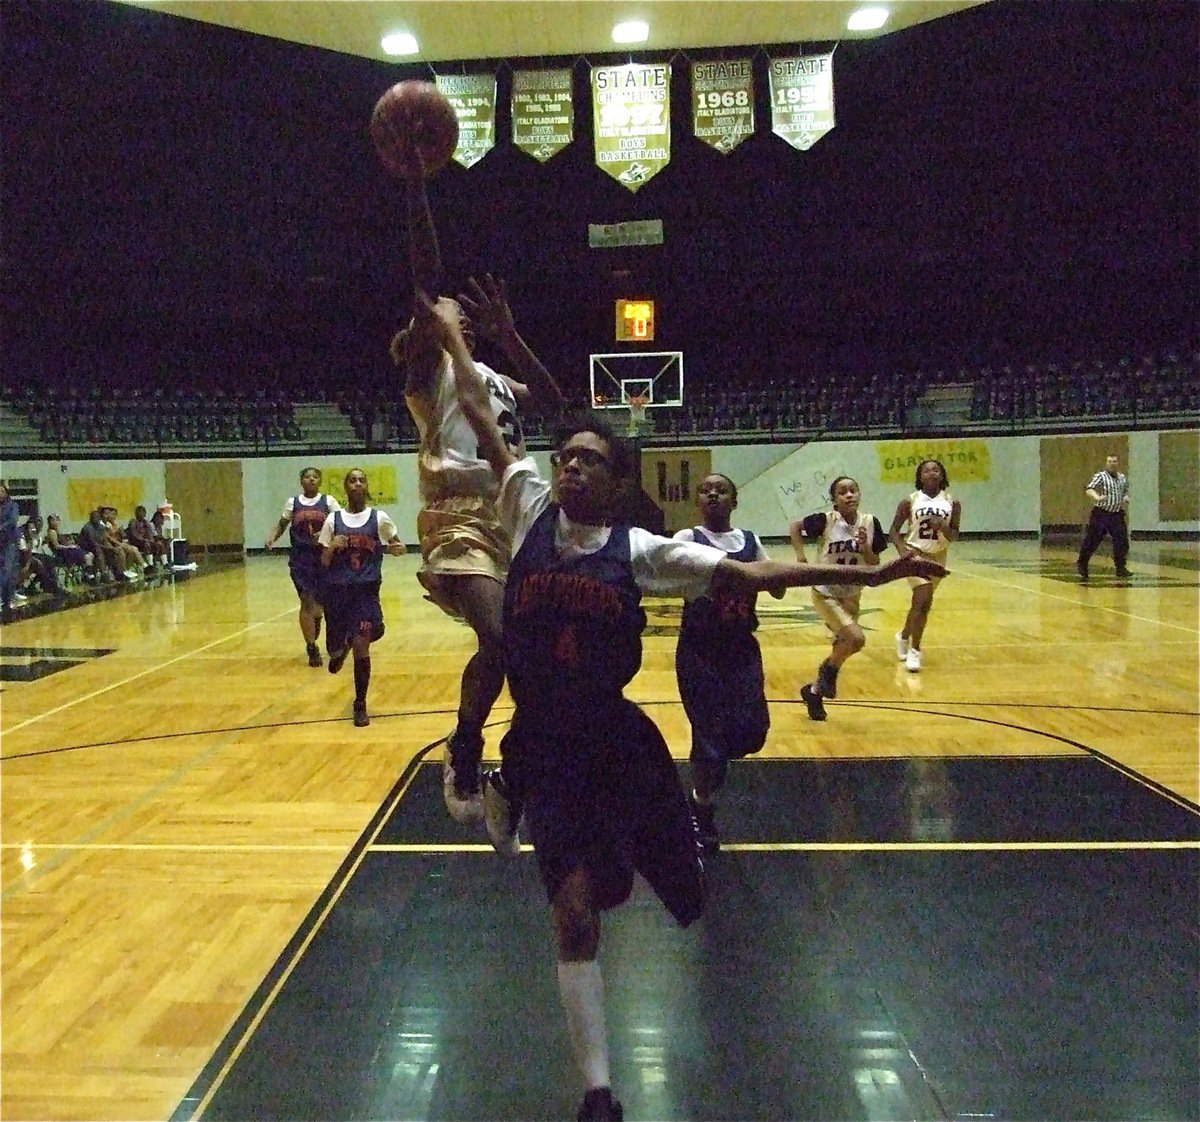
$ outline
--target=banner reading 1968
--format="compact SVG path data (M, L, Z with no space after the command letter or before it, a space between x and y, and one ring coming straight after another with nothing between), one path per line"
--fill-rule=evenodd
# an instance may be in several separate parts
M770 64L769 71L772 112L772 131L798 149L806 151L834 127L833 68L833 52L818 55L773 59Z
M571 143L573 138L572 72L568 69L557 70L515 71L513 75L512 102L513 144L541 162L545 162Z
M459 141L452 158L464 168L470 168L494 147L496 95L496 80L494 75L436 75L436 87L445 95L454 108L459 123Z
M750 58L697 62L692 65L692 98L694 135L723 154L727 154L754 132L753 70Z
M594 117L595 151L597 166L635 192L666 166L670 157L670 65L664 63L592 68L591 73Z

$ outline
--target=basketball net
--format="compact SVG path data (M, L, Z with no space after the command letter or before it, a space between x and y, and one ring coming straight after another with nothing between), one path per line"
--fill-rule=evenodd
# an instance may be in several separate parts
M646 414L646 409L649 402L648 395L632 395L627 400L630 412L627 433L628 437L635 437L641 434L644 429Z

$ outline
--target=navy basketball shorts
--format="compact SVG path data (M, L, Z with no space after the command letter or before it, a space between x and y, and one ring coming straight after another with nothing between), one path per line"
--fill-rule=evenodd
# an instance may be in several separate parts
M326 647L329 654L335 654L360 635L367 634L373 643L383 636L385 629L380 601L380 584L373 583L342 585L325 584L322 594L326 618Z
M676 648L676 670L680 695L692 729L691 760L717 764L759 752L765 743L770 724L761 651L753 636L722 644L681 636Z
M502 748L507 776L512 762L528 830L548 899L552 901L568 874L581 864L588 866L600 908L615 908L629 897L635 871L642 875L678 922L685 927L702 914L704 899L703 871L690 810L673 760L658 728L636 705L622 697L601 706L589 705L579 727L564 729L562 720L528 721L518 713Z

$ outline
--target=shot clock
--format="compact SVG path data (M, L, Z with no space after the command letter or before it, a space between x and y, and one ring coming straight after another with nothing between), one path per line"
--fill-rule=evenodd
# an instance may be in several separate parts
M649 300L617 299L615 311L615 338L617 342L629 342L636 343L653 341L655 336L655 301Z

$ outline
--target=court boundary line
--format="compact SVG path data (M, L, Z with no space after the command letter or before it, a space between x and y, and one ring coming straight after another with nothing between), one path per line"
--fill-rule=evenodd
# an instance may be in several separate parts
M722 842L720 852L955 852L961 851L998 852L1032 850L1059 851L1200 849L1200 839L1192 840L1069 841L949 842L945 841L913 842ZM403 854L426 855L476 853L498 856L490 843L386 843L369 846L369 854ZM523 842L520 851L522 856L534 854L534 846Z
M175 656L146 669L28 718L0 731L4 735L9 735L47 718L56 715L84 702L90 701L112 690L120 688L245 634L295 613L294 607L290 607L276 615L247 626L188 652Z
M189 1122L201 1118L272 1007L275 1001L353 878L415 778L427 755L447 739L443 736L417 751L352 846L338 869L318 897L284 948L233 1022L170 1117L169 1122Z
M59 746L0 756L0 764L69 752L144 744L165 740L349 722L352 718L345 716L273 722L265 724L228 726L148 734L143 736ZM941 706L1043 710L1062 712L1110 713L1193 718L1200 719L1200 710L1160 709L1091 705L1067 705L1056 703L985 701L959 701L945 699L932 703ZM930 703L916 700L863 698L838 702L848 708L880 707L903 712L923 708ZM454 709L442 708L372 713L372 720L448 715L453 715ZM630 698L640 707L682 706L678 698L641 699ZM512 704L493 706L492 712L507 711L511 716L487 723L485 729L511 723ZM768 705L795 706L801 703L792 697L768 697ZM907 755L887 756L872 754L871 758L914 758ZM757 758L776 758L763 751ZM1018 758L1018 754L1006 754L1006 758ZM945 716L964 716L957 714L941 714Z

